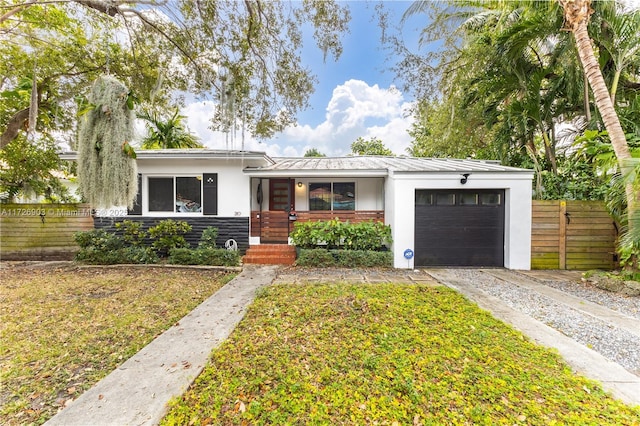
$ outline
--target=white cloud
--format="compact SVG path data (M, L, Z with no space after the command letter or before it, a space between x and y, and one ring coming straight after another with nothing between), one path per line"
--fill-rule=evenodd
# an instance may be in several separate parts
M248 135L244 137L244 150L263 151L274 157L282 156L297 157L302 156L307 149L314 148L327 155L332 156L346 155L350 153L350 144L359 137L369 138L377 137L397 155L405 154L410 142L410 137L407 132L413 120L406 112L410 104L405 101L402 94L393 86L387 89L381 88L377 85L370 86L361 80L350 80L334 88L333 95L326 108L325 121L314 127L303 123L290 127L270 140L260 141ZM216 105L212 101L192 102L183 110L189 129L200 137L203 144L212 149L242 149L242 134L238 131L235 136L211 131L208 127Z

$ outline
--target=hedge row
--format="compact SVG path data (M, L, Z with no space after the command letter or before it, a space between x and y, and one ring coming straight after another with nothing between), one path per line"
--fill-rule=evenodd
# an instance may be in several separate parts
M297 266L318 267L376 267L393 268L393 254L388 251L350 250L303 249L301 249L296 262Z

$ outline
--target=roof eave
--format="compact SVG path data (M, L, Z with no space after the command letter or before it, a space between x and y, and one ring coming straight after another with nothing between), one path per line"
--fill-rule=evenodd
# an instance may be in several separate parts
M200 159L204 160L211 159L230 159L257 160L265 160L271 165L275 164L275 161L263 152L251 151L225 151L203 150L136 150L137 160L165 159ZM59 157L63 160L77 161L78 156L77 151L59 153Z
M248 168L250 169L243 169L245 174L251 177L271 177L298 178L303 177L307 178L324 177L387 177L389 174L387 170L319 170L291 169L293 170L258 170Z

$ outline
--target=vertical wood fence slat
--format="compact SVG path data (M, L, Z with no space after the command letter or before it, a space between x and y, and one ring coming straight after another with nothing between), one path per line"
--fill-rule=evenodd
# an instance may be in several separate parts
M602 202L590 201L544 201L534 200L532 204L532 253L531 264L533 269L611 269L617 266L615 255L616 229L614 224Z
M559 226L558 247L559 255L559 269L566 269L566 241L567 213L567 205L566 201L560 201L559 217L558 215Z

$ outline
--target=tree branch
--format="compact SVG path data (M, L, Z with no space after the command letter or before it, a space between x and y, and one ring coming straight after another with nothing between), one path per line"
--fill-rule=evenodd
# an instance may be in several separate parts
M11 117L4 132L0 136L0 149L5 149L3 148L16 138L19 132L25 125L29 118L30 108L28 107L19 111Z
M37 0L31 0L27 2L12 9L1 16L0 17L0 24L15 14L19 12L23 9L29 7L34 4L35 4Z

